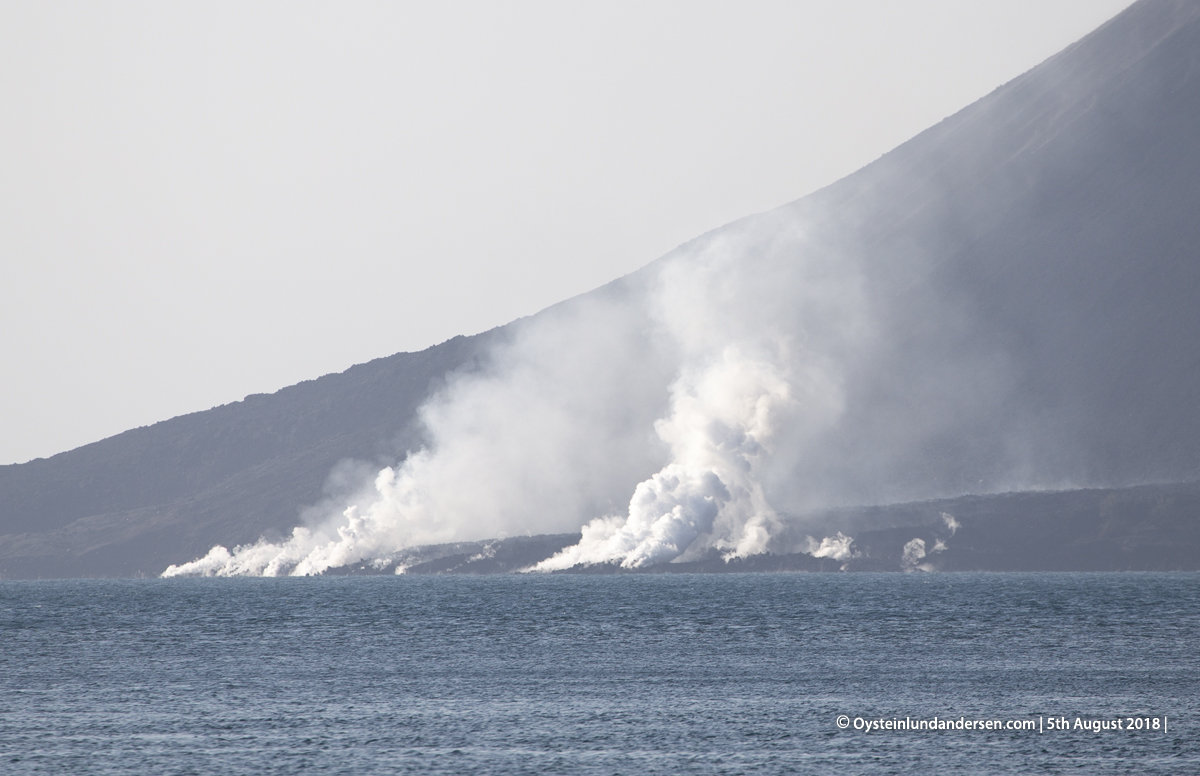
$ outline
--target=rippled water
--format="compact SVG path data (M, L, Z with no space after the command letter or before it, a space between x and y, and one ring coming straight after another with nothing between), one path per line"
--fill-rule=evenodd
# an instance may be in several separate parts
M1200 574L766 574L754 575L533 576L0 582L0 772L89 774L282 773L947 773L1200 773L1196 712L1200 699ZM838 714L849 718L1036 719L1044 731L863 731L836 726ZM1167 718L1166 731L1045 731L1045 718L1111 719L1132 716Z

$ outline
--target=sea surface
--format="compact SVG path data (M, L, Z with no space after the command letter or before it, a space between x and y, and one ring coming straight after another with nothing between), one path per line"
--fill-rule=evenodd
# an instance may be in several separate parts
M0 581L0 774L595 774L1200 773L1200 574L969 574L961 573L423 577L25 581ZM946 730L864 730L871 721L935 719L965 726ZM965 729L967 721L1037 726L1030 730ZM1122 729L1084 729L1097 722Z

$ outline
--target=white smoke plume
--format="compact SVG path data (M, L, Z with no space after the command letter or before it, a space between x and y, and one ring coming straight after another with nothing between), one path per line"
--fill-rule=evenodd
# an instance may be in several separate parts
M315 574L351 563L385 565L404 549L419 545L529 534L583 531L583 541L538 566L545 571L607 561L631 568L718 552L728 559L768 551L782 521L772 499L797 491L796 459L815 456L845 410L844 366L861 356L872 331L857 264L810 243L799 215L785 209L742 221L684 246L635 276L517 323L481 368L453 376L419 411L427 445L375 475L373 482L329 517L295 529L289 539L233 548L215 547L203 558L167 569L164 575ZM840 535L800 549L840 560L850 556L849 538Z
M831 537L826 537L819 542L811 536L806 538L806 552L817 558L828 558L839 561L845 561L857 556L852 548L853 538L845 535L840 531Z
M697 375L685 374L672 387L672 415L655 423L658 435L670 446L672 462L636 487L626 515L597 518L584 527L582 542L537 565L536 570L566 569L577 565L616 561L628 569L697 555L711 546L732 557L762 553L779 521L754 474L758 461L770 452L778 416L793 400L790 387L773 365L746 358L735 347L728 347L717 361Z
M583 521L575 516L606 511L644 476L645 471L663 465L663 450L653 443L653 423L665 404L660 392L672 366L643 335L641 323L612 301L583 299L568 309L521 326L511 339L493 348L489 363L477 372L454 375L418 412L427 443L397 466L381 469L359 492L280 543L263 542L235 549L227 562L225 548L216 547L203 559L167 569L167 574L311 574L351 563L386 559L390 553L417 545L528 534L575 531ZM634 373L604 367L613 363L638 366ZM581 332L588 334L585 348L576 340Z
M905 544L902 551L901 570L908 572L914 571L933 572L937 570L933 563L926 560L931 556L945 551L949 548L942 539L936 539L933 547L927 550L926 542L920 538L914 538Z
M924 540L920 538L914 538L905 544L902 551L901 566L904 571L922 570L928 570L921 562L926 556L926 545Z

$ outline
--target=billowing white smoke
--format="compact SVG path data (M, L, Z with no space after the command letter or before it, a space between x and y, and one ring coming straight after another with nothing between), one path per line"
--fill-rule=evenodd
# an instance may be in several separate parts
M422 544L583 530L583 541L540 565L547 570L583 563L616 562L627 567L694 558L715 550L727 558L766 551L781 521L771 503L773 483L794 486L794 460L837 421L845 406L841 364L867 325L856 268L809 246L795 215L782 210L732 225L687 245L618 286L565 303L519 324L479 370L454 376L419 412L427 444L397 466L380 470L372 483L326 519L295 530L289 540L234 548L215 547L206 557L167 570L164 575L311 574L350 564L373 562L382 568L398 550ZM848 541L816 549L834 559L850 552Z
M805 551L812 556L819 558L828 558L839 561L848 560L857 556L852 547L853 539L838 531L835 536L827 537L819 541L812 537L807 537Z
M790 387L773 365L749 359L733 347L726 348L717 361L697 374L685 373L672 387L672 415L654 424L659 435L671 448L672 462L636 487L626 515L597 518L584 527L582 542L537 565L536 570L552 570L615 561L627 569L665 562L714 548L728 555L743 556L763 552L778 520L754 474L757 462L770 452L779 415L793 400Z
M902 551L901 565L903 570L908 571L922 569L921 562L926 556L926 544L924 540L920 538L914 538L905 544Z
M920 538L913 538L902 547L901 570L908 572L915 571L932 572L938 570L932 562L921 562L933 555L946 551L949 547L942 539L936 539L932 549L926 550L926 542ZM943 520L949 517L948 524L955 519L946 513L942 513Z

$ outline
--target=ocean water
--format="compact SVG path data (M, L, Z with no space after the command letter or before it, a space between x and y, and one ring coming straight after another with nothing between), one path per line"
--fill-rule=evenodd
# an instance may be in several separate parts
M1200 574L1124 574L829 574L423 577L125 580L0 582L0 774L111 774L589 774L1200 773ZM933 720L965 726L944 730L865 730L871 720ZM965 729L968 720L1037 726L1030 730ZM1099 720L1123 729L1084 729Z

